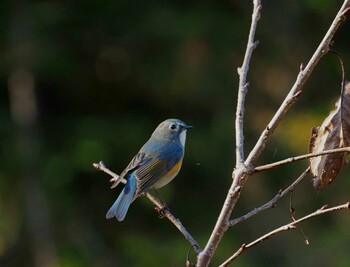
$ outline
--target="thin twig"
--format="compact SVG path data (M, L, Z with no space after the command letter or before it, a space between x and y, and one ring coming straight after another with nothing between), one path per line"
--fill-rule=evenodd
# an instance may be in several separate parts
M295 209L292 204L293 200L293 190L290 194L290 205L289 207L290 215L293 221L296 221L297 220L295 216ZM302 227L299 228L302 235L303 235L305 244L308 245L310 244L309 240L304 231ZM310 168L311 170L311 167Z
M182 234L185 238L190 244L196 253L197 254L199 254L202 250L198 243L197 242L187 230L183 225L180 220L175 217L161 202L161 201L149 193L147 192L145 195L156 207L162 211L162 215L168 219ZM119 181L124 184L126 183L126 180L115 173L111 171L106 167L102 161L98 162L100 163L93 163L93 165L96 169L104 172L108 174L113 177L110 181L111 182Z
M312 213L292 222L282 226L264 235L248 244L243 244L237 252L236 252L221 265L219 266L222 267L226 266L230 263L241 254L248 249L260 243L281 232L296 229L298 224L311 218L324 214L335 211L338 211L344 209L349 209L350 207L350 202L347 202L347 203L337 206L329 208L325 208L328 206L324 206Z
M252 17L252 21L249 33L247 46L242 66L237 69L239 77L239 84L237 101L236 116L235 124L236 134L236 167L244 162L244 137L243 126L245 98L248 90L247 76L250 62L253 51L259 43L258 41L254 41L257 23L260 18L260 12L261 6L259 1L254 1L254 7Z
M257 208L238 218L230 220L229 223L229 227L232 227L239 223L240 223L263 211L276 206L276 202L283 197L288 193L293 191L296 185L300 183L307 175L310 171L310 167L308 167L295 181L284 190L280 190L275 196L275 197L261 206Z
M254 39L257 23L260 17L261 5L261 0L253 0L253 11L247 47L242 67L238 70L240 79L239 86L235 126L236 132L236 167L237 171L234 175L244 176L245 170L243 164L244 158L243 137L243 123L244 105L247 88L246 79L249 67L249 64L252 52L257 44ZM239 195L241 187L238 184L232 183L221 211L216 224L208 241L203 251L198 255L196 267L204 267L208 266L221 239L228 227L228 223L232 210Z
M350 147L342 147L344 148L339 148L321 151L321 152L314 153L310 153L303 155L292 157L279 161L272 163L259 166L254 168L254 172L258 172L274 168L283 165L297 161L310 158L316 157L328 154L346 152L350 152Z

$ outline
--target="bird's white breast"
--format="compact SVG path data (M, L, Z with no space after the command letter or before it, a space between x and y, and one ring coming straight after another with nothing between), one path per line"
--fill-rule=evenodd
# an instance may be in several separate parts
M179 139L180 137L180 142L183 148L184 146L185 148L186 136L186 132L188 131L184 130L180 133Z

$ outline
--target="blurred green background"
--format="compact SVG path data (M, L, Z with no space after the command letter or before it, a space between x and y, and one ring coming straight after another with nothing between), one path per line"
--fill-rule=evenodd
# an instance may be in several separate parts
M124 222L105 219L105 214L122 189L109 190L108 175L93 169L92 163L102 160L111 170L120 173L162 120L175 116L196 127L188 133L186 153L182 171L172 183L160 191L172 211L203 246L209 237L230 184L234 161L234 118L238 80L236 69L242 63L253 6L250 1L22 1L2 0L0 4L0 121L1 152L0 185L0 266L12 267L147 266L184 266L189 246L174 226L165 219L160 219L148 200L142 197L133 204ZM293 84L301 63L306 64L329 26L342 2L330 0L306 0L281 1L263 1L263 9L256 36L260 43L253 56L248 77L250 84L246 105L245 132L246 154L252 148L259 135ZM311 245L305 246L302 234L297 230L276 236L244 254L236 262L238 266L350 266L350 213L339 212L310 220L302 225ZM311 128L320 124L333 105L340 92L340 66L335 56L327 55L316 68L306 85L303 94L266 148L259 163L266 163L307 152ZM226 234L213 260L213 266L217 266L244 243L251 241L268 231L290 221L288 197L279 202L279 206L236 226ZM289 185L308 165L304 161L253 176L247 183L232 217L240 216L270 199L281 189ZM349 166L345 166L334 184L318 193L314 191L309 177L295 189L293 204L298 218L326 204L335 205L348 201L350 193ZM350 65L350 25L347 21L336 34L333 48L343 56L346 65ZM189 258L195 259L193 251Z

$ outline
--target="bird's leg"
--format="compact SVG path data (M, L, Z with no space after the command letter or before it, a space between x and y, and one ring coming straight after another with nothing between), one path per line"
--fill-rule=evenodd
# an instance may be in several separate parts
M165 216L165 212L166 210L169 211L169 208L166 203L163 199L158 191L154 187L155 194L156 192L157 197L160 201L162 205L162 207L161 208L157 207L155 207L155 209L159 214L159 218L164 218Z

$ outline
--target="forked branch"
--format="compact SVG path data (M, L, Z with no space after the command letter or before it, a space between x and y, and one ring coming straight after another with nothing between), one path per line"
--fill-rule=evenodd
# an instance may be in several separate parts
M243 127L243 121L245 98L247 91L247 85L246 78L248 73L249 65L252 53L257 44L254 40L258 20L260 19L261 4L261 0L253 0L253 8L252 19L245 56L243 62L242 67L238 69L239 77L239 86L237 104L235 125L236 135L236 170L235 177L239 176L241 177L245 175L246 170L243 164L244 160L244 149L243 144L244 140ZM208 266L216 250L221 239L228 227L228 221L241 190L241 185L235 184L235 179L230 188L223 206L215 226L209 239L203 251L198 255L197 262L197 266L203 267Z
M320 60L328 51L334 35L338 29L340 25L344 22L347 14L349 12L350 0L345 0L343 4L334 19L330 27L311 58L304 69L302 66L295 82L290 91L281 105L269 123L260 136L260 137L255 146L248 156L246 161L246 165L255 164L256 161L261 154L270 138L275 130L279 124L296 101L300 95L303 89L305 83Z
M243 147L243 124L244 102L246 93L247 85L245 78L247 76L248 68L239 70L246 73L240 74L240 82L236 114L236 163L236 167L232 175L233 181L229 189L224 203L215 226L209 239L203 251L198 256L196 267L203 267L208 266L220 242L222 237L229 227L229 219L234 208L237 202L240 197L240 193L249 175L252 174L257 160L260 156L275 130L301 94L305 83L320 60L329 50L329 46L336 32L345 19L346 14L349 10L350 0L344 0L343 4L334 19L331 25L311 58L305 68L302 66L294 84L286 97L266 127L262 132L257 142L245 161L242 163L244 158ZM254 35L257 23L260 16L261 4L261 0L254 0L254 5L251 25L251 30L245 55L249 55L254 47L250 46L249 40L254 40ZM247 59L249 63L250 57Z
M257 208L238 218L229 221L229 227L232 227L241 222L245 221L255 215L270 208L275 207L277 201L283 197L288 193L293 191L296 185L298 185L307 175L310 171L310 167L308 167L293 183L284 190L280 190L275 196L275 197L261 206Z

